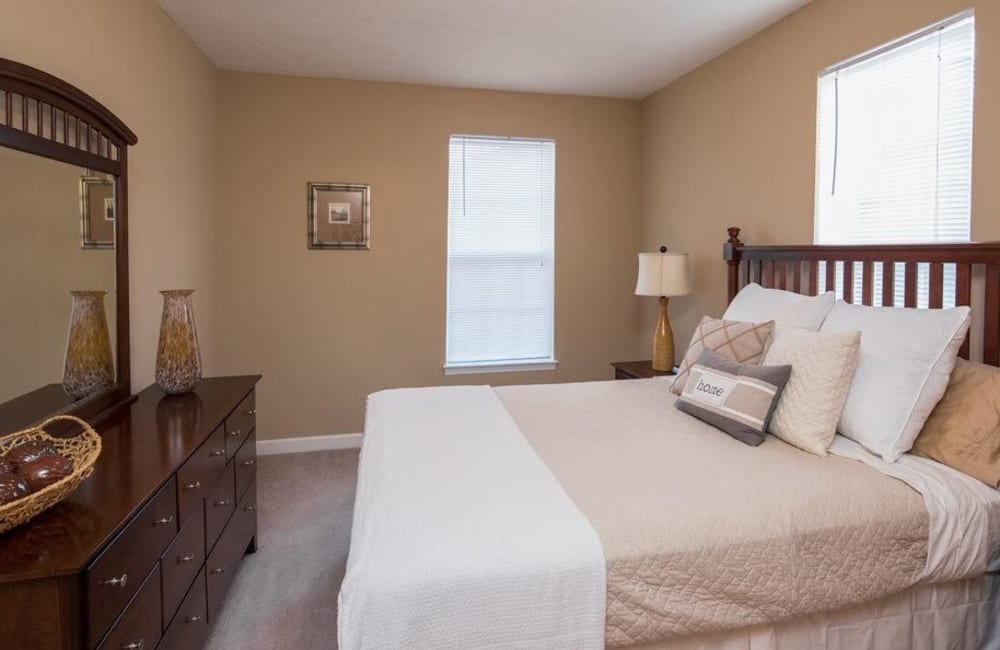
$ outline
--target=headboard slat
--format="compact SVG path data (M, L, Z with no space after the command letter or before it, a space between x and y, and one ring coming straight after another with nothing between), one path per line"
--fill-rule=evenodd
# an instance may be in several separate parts
M871 306L873 301L873 270L874 262L867 260L862 263L862 304L866 306Z
M774 260L766 260L761 262L762 272L760 284L765 287L770 288L774 288Z
M895 304L895 262L882 262L882 306L893 307Z
M930 262L928 306L937 310L943 306L943 264L939 262Z
M854 269L855 265L853 261L845 260L843 264L842 272L843 282L843 294L842 298L849 303L854 303Z
M904 274L904 306L908 308L913 308L917 307L917 276L918 266L916 261L907 261L904 265L905 269Z
M971 306L971 289L972 267L970 264L964 264L960 263L956 265L955 290L955 296L956 306ZM960 350L959 355L965 359L969 359L970 355L970 344L971 336L967 336Z

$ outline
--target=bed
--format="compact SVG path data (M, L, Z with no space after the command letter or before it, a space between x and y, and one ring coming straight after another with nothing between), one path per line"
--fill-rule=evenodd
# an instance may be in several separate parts
M991 626L999 617L993 572L1000 559L1000 492L936 462L908 454L892 464L839 435L828 457L813 456L772 437L752 448L675 409L665 379L509 387L465 386L382 391L369 397L347 574L340 593L338 634L341 648L755 648L974 648L996 639ZM997 366L1000 316L1000 244L865 247L748 247L733 228L725 246L730 300L748 283L813 295L823 286L869 306L876 296L892 307L900 274L904 306L943 306L946 278L955 277L955 303L975 306L980 317L962 351ZM923 297L917 289L920 274L928 279ZM886 264L900 264L902 274L886 272Z

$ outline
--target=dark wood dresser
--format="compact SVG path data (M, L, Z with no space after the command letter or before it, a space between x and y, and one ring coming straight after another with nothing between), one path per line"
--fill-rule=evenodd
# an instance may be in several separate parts
M37 649L195 650L203 645L244 553L256 551L255 386L260 376L204 378L190 395L169 396L152 386L97 427L104 444L92 476L68 499L19 528L0 536L0 648Z

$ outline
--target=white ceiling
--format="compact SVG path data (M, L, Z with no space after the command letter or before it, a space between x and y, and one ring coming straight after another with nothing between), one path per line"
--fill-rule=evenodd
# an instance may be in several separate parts
M646 96L807 3L809 0L158 0L165 10L219 68L229 70L506 90L633 98Z

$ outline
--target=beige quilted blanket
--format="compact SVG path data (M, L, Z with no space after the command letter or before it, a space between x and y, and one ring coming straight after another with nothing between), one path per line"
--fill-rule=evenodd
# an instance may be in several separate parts
M665 380L650 380L506 387L495 390L521 430L598 533L605 551L607 572L606 644L613 647L650 643L689 634L744 627L865 602L905 589L919 580L927 553L928 515L921 496L906 485L854 461L835 456L815 457L772 437L754 449L676 410Z

